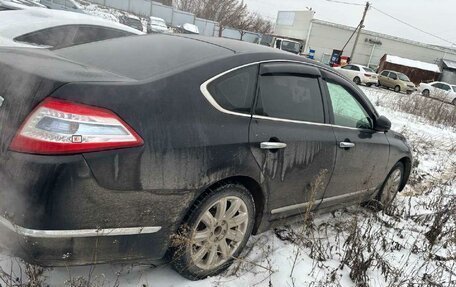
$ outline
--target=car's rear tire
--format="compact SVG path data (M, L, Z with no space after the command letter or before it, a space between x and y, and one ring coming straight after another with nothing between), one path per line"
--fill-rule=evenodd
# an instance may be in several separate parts
M353 80L354 83L358 85L362 84L361 83L361 79L360 78L356 76Z
M172 265L181 275L191 280L197 280L216 275L226 270L239 255L245 246L252 231L255 219L255 207L252 195L244 186L236 184L226 184L210 191L195 203L181 227L172 245Z
M400 187L404 173L404 165L402 162L398 162L391 170L385 180L376 198L377 202L380 204L379 209L385 209L391 206L392 203L396 197Z
M394 87L394 91L397 93L400 93L401 91L401 89L399 85L397 85Z
M430 95L430 91L427 89L426 89L422 91L422 95L426 97L429 97Z

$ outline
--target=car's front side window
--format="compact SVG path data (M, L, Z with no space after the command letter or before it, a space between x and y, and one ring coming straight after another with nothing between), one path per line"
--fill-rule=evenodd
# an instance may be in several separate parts
M208 85L208 91L217 103L223 108L230 111L242 113L250 114L255 94L258 72L258 65L253 65L248 67L236 70L221 77L215 80Z
M367 112L354 96L344 87L338 84L330 82L327 82L327 86L328 88L333 110L334 116L334 122L336 125L343 126L351 128L372 129L372 121Z
M265 75L261 76L259 84L259 96L255 112L259 115L277 118L310 122L324 123L324 111L319 83L317 78L313 77L294 75L273 74L271 75Z

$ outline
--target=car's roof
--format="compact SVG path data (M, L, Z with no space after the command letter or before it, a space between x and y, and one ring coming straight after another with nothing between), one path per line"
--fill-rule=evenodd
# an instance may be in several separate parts
M55 50L56 54L69 60L137 80L146 80L158 75L167 74L186 67L229 57L239 53L265 53L278 55L274 58L293 59L306 62L306 59L280 50L240 41L214 37L172 34L151 34L146 36L138 36L119 38Z
M185 37L190 39L194 39L200 41L206 42L206 43L222 47L231 50L236 53L252 53L256 52L259 53L263 52L283 54L290 55L294 55L294 54L282 51L283 50L276 49L262 45L250 43L248 42L219 37L209 37L196 35L186 34ZM299 58L304 59L304 56Z
M448 85L452 86L450 85L453 85L446 82L436 81L428 83L430 84L434 84L439 83Z
M22 10L10 10L1 12L0 23L0 36L9 39L32 32L51 27L66 25L93 25L113 28L137 34L144 34L142 32L122 24L107 20L101 18L80 13L58 10L39 8L33 8L32 7Z
M151 16L149 17L152 21L153 20L165 21L163 18Z

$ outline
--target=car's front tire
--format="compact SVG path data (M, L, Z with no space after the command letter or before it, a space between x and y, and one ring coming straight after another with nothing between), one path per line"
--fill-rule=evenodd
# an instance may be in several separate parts
M394 91L397 93L400 93L401 89L399 85L397 85L394 87Z
M400 187L404 173L404 165L402 162L398 162L391 170L384 182L380 191L377 195L377 200L380 204L380 209L385 209L389 207L395 199Z
M181 275L191 280L197 280L216 275L226 270L239 255L246 244L253 229L255 218L255 210L254 201L251 194L244 186L236 184L227 184L210 191L195 203L181 227L179 233L173 240L178 242L172 242L172 265Z

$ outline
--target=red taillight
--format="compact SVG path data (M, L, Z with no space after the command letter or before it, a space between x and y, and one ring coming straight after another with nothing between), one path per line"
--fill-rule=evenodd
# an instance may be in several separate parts
M27 118L15 136L10 146L11 150L19 152L39 154L71 154L104 150L139 146L143 144L142 138L130 127L115 114L109 110L52 98L48 98L41 103Z
M371 77L373 75L369 74L363 74L367 77Z

